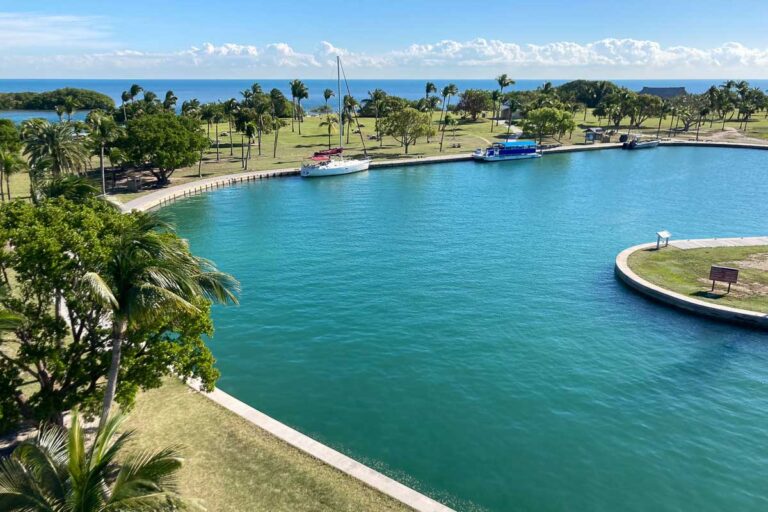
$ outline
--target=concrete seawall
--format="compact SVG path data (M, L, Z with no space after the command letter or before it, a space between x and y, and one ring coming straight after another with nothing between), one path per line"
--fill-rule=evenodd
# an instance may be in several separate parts
M615 266L615 273L618 279L634 290L650 298L663 303L692 313L720 320L763 329L768 329L768 315L743 309L720 305L698 299L669 290L648 281L639 276L629 267L628 260L634 252L655 248L656 242L633 246L623 251L616 257ZM751 238L734 238L682 240L669 243L683 250L688 249L710 247L728 247L768 245L768 237L753 237Z

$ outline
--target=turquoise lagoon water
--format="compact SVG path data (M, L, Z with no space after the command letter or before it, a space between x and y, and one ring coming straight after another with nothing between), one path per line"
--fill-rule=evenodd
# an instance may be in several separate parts
M242 305L214 310L217 333L211 343L222 373L219 387L272 416L459 509L563 511L765 510L768 505L768 341L765 334L684 314L649 301L621 286L613 276L614 257L624 247L654 239L655 230L669 229L676 238L763 235L768 231L768 152L693 148L661 148L636 152L610 151L545 156L539 160L480 165L468 162L401 168L320 180L278 179L225 189L179 202L166 209L195 250L242 280Z

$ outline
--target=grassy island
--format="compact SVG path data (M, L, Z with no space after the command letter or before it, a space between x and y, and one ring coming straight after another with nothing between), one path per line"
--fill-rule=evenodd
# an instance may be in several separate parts
M702 248L682 250L671 246L658 250L643 250L633 253L629 258L628 263L631 270L644 279L654 284L684 295L716 304L764 313L768 313L768 246ZM720 282L711 292L711 282L708 278L711 265L727 266L739 269L739 282L731 287L730 293L726 293L727 287Z

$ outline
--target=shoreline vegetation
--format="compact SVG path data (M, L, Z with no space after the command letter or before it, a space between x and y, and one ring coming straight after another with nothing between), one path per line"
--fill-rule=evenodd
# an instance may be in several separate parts
M768 143L768 104L765 93L746 82L727 81L701 94L689 94L668 98L634 92L607 81L575 80L556 87L545 81L537 90L514 91L514 81L504 75L497 77L498 90L458 89L454 86L427 82L423 99L411 101L387 94L384 89L374 89L364 98L343 97L341 114L346 126L353 125L345 134L345 150L354 157L367 153L372 159L416 158L447 154L464 154L514 135L535 139L545 146L586 144L584 129L601 127L608 135L606 139L616 143L620 134L630 133L649 138L756 143ZM172 90L161 96L136 84L123 93L121 104L89 113L110 119L112 124L102 148L93 148L79 171L99 182L103 162L105 191L124 202L159 187L250 170L264 170L297 167L316 151L327 149L338 136L340 114L334 110L333 91L325 91L326 101L321 107L306 111L301 102L310 93L300 80L292 80L290 98L278 90L263 91L257 82L228 101L204 104L192 99L179 106ZM137 118L150 117L134 129L134 135L154 130L162 113L178 118L185 126L203 137L174 149L172 157L162 159L157 150L141 142L131 145L123 133ZM82 106L75 100L63 99L56 109L63 122ZM29 195L27 182L11 177L11 187L21 196ZM76 133L87 134L94 128L92 122L71 122ZM172 140L182 130L160 128ZM425 115L398 115L408 108ZM353 120L360 122L359 134Z
M459 89L453 84L425 83L423 98L413 102L374 88L365 98L341 97L341 111L334 111L333 90L324 91L325 104L308 112L302 104L310 92L300 79L290 82L290 98L277 89L265 91L256 83L224 102L203 104L193 99L180 104L172 90L161 96L136 84L122 94L120 105L94 91L63 89L46 93L11 93L0 96L0 107L55 108L59 120L0 121L0 391L0 430L8 432L43 420L62 427L68 410L106 423L114 401L133 414L127 423L137 429L140 447L161 449L167 444L188 444L192 461L182 472L181 488L186 497L203 499L215 509L326 510L403 510L402 506L359 482L284 445L170 378L195 379L211 390L219 375L205 340L214 333L209 309L213 303L237 303L237 282L208 261L193 255L184 241L150 212L123 214L97 196L112 196L122 202L168 186L245 171L296 167L314 152L331 148L342 124L345 150L354 156L366 154L375 160L464 154L514 135L535 139L542 147L587 143L584 130L600 126L611 143L626 132L646 137L762 143L768 138L768 101L764 93L745 82L728 81L702 94L686 94L668 98L634 92L605 81L573 81L554 88L550 82L533 91L514 91L514 80L501 74L495 90ZM71 119L78 109L90 110L84 122ZM667 271L662 261L650 269L663 277ZM20 465L28 445L14 458Z

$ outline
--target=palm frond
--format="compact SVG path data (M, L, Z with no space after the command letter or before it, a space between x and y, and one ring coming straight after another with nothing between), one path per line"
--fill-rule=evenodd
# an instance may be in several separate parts
M146 451L132 457L124 463L119 472L113 488L113 492L110 501L117 501L159 492L176 492L176 475L182 465L183 461L176 447L170 447L154 452Z
M88 272L83 276L82 283L89 295L102 305L116 308L120 306L108 284L106 282L97 272Z

